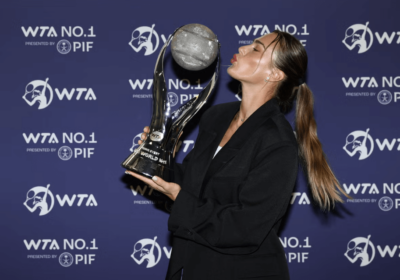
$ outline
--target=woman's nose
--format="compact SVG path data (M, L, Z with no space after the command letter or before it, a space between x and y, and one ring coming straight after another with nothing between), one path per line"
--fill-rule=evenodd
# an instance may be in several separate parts
M238 52L239 50L239 54L244 55L245 53L245 47L243 46L241 47L239 47Z

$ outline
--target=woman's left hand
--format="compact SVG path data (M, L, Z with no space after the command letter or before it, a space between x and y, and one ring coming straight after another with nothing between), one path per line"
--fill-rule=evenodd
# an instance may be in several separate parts
M176 198L181 189L181 188L178 184L174 183L167 182L162 179L159 177L155 176L151 179L128 170L126 170L125 173L133 176L141 180L152 188L164 194L172 200L175 201Z

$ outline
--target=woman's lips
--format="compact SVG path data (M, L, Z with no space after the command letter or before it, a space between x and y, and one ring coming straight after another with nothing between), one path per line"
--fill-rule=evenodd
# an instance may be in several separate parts
M231 58L231 63L233 63L237 61L236 54L234 54L232 60Z

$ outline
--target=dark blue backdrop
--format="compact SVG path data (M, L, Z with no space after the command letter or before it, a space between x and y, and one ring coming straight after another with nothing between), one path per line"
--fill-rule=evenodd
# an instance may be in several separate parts
M211 28L217 35L221 44L222 64L218 87L206 106L238 100L236 83L225 73L231 58L241 45L277 28L293 33L303 42L309 57L307 81L315 96L315 114L318 126L318 134L332 168L345 189L355 199L338 206L335 211L325 215L314 205L301 170L288 215L280 236L286 252L292 279L399 279L400 242L398 220L400 201L400 181L398 173L400 154L400 133L398 124L400 101L400 23L398 13L400 6L399 1L237 1L221 2L205 0L196 2L182 1L13 1L1 3L0 16L1 43L0 51L1 97L0 107L1 141L1 216L0 231L1 249L0 273L2 279L164 279L171 247L167 225L168 214L164 197L157 195L138 181L126 176L120 164L129 154L136 136L151 119L151 82L156 58L166 38L179 26L190 23L201 23ZM167 81L175 108L198 93L209 77L207 73L199 74L180 71L171 58L167 56ZM202 110L185 130L182 146L177 157L179 163L193 147ZM140 264L141 255L153 245L156 264L150 268L146 261ZM148 41L152 46L140 49L141 43ZM291 112L287 117L293 125L295 115Z

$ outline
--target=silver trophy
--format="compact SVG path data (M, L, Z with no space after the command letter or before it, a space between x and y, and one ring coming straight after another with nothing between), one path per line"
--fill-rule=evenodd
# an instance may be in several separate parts
M219 53L220 45L215 34L210 29L203 25L197 24L189 24L179 28L174 32L161 49L155 67L153 81L153 113L150 128L150 132L146 139L122 164L124 168L145 176L151 178L156 175L167 181L173 181L173 176L172 164L173 162L173 154L179 137L185 126L190 120L202 107L206 102L214 88L218 79L219 63L220 58ZM171 105L168 99L163 65L164 57L167 48L170 43L172 55L174 59L179 65L188 70L200 70L209 66L217 59L215 71L208 85L195 97L173 112L171 110Z

